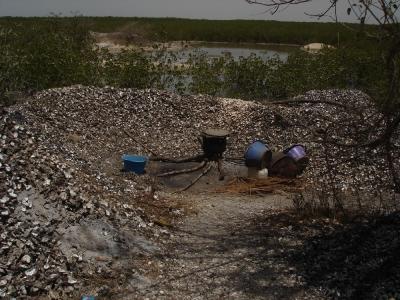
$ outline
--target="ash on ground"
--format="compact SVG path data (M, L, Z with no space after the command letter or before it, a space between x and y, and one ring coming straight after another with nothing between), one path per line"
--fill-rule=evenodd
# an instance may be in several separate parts
M182 96L162 91L73 86L39 92L34 98L3 111L0 122L1 133L0 140L0 297L18 297L44 295L59 299L72 294L88 282L94 282L101 275L102 280L133 280L124 277L124 268L135 268L128 259L133 256L142 258L159 252L158 243L163 231L155 223L160 217L168 218L179 213L179 209L171 209L170 199L158 189L155 179L149 175L139 176L121 172L121 156L125 153L150 155L149 150L164 157L176 158L194 156L202 150L197 138L205 128L224 128L231 132L225 157L242 157L247 146L256 139L263 139L275 150L280 151L293 144L305 144L311 161L303 176L309 184L304 197L325 201L329 207L339 198L352 200L358 209L395 210L396 199L383 149L377 148L370 152L365 149L347 146L376 138L383 131L384 123L367 96L359 91L349 90L312 91L298 98L310 102L291 105L266 105L234 99L224 99L207 96ZM151 210L152 200L167 207L162 213ZM395 171L399 172L399 151L395 151ZM393 148L399 149L399 132L395 133ZM140 145L126 135L125 131L136 138ZM92 291L97 294L106 293L101 289ZM115 265L114 257L120 258ZM373 198L379 201L364 201Z

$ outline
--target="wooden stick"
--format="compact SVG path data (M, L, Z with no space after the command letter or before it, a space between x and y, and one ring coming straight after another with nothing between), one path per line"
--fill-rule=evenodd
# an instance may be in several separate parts
M219 159L217 163L219 174L219 179L220 181L224 180L225 175L224 174L222 164L222 159Z
M180 190L179 189L176 193L185 191L191 187L192 186L205 175L211 170L212 165L208 163L206 163L206 167L202 173L197 177L188 185L184 188Z
M146 151L152 154L153 156L158 157L158 155L153 151L145 146L141 143L134 137L124 129L123 128L124 133L140 146Z
M206 161L202 161L201 164L192 168L188 168L186 169L173 171L164 173L157 175L157 177L163 177L175 175L186 173L194 172L204 167L206 163Z
M204 155L197 155L193 157L191 157L180 159L174 159L159 157L154 157L150 158L150 160L155 161L167 162L176 163L196 162L200 162L204 160L205 159Z

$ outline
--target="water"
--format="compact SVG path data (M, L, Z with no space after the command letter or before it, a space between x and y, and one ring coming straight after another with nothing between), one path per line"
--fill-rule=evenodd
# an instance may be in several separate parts
M184 67L188 60L190 55L198 55L201 53L205 53L206 57L210 59L221 57L229 53L236 62L242 57L246 58L253 54L265 61L272 58L277 58L286 63L289 54L298 50L300 46L281 45L259 44L255 44L211 43L204 43L200 44L193 44L189 47L185 47L172 51L175 53L174 64ZM167 84L166 89L176 92L175 85L179 82L183 84L183 93L191 93L189 87L193 80L192 76L188 74L184 74L179 78L174 78ZM226 92L222 90L217 93L220 96L226 96Z
M253 53L257 56L264 60L276 57L283 61L286 61L289 54L299 49L297 46L280 45L254 44L235 44L213 43L206 43L204 44L197 44L192 47L188 48L178 51L179 55L183 60L191 54L195 54L199 52L204 52L208 57L213 58L217 58L225 55L226 54L230 54L235 60L239 60L240 57L248 57Z

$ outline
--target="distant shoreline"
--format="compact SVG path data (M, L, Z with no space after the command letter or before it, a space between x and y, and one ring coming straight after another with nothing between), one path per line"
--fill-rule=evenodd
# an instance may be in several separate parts
M193 44L207 44L226 45L231 44L247 46L251 45L270 46L280 46L295 47L299 47L303 46L302 44L284 43L275 43L251 42L226 42L210 41L212 42L206 41L198 41L194 40L192 41L188 41L188 43ZM175 42L181 42L179 41L172 41Z
M189 41L213 43L233 43L246 45L248 44L290 46L300 46L316 42L333 45L337 45L340 40L340 45L353 44L357 38L356 34L359 24L349 24L345 26L336 23L322 22L296 22L261 20L217 20L170 18L111 17L78 17L74 19L70 17L0 17L0 26L14 23L18 23L27 26L34 26L35 24L48 23L57 19L67 23L71 20L77 20L90 31L105 33L119 33L116 37L122 41L126 39L129 43L136 42L143 43L150 42Z
M195 48L204 45L204 46L213 47L213 46L218 47L224 46L236 48L251 48L255 49L259 48L262 49L266 47L278 47L299 48L303 46L299 44L281 43L266 43L244 42L226 42L199 40L193 40L189 41L183 40L162 42L154 41L148 41L143 44L133 42L129 43L125 42L121 43L113 39L113 35L118 34L120 32L108 33L101 33L97 32L92 34L96 39L96 35L99 38L96 43L99 47L104 48L109 48L113 52L118 52L124 49L129 49L136 48L141 49L145 51L153 51L156 49L154 48L155 44L158 48L166 49L168 51L180 51L184 49L191 48Z

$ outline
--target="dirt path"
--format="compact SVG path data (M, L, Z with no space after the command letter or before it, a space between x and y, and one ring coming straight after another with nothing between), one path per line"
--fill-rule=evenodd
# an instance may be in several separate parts
M290 234L292 226L286 227L280 224L281 213L284 208L290 206L290 201L287 197L274 195L262 197L247 197L229 196L217 194L200 194L190 196L197 213L187 217L183 222L176 227L165 231L169 238L165 248L169 249L155 261L151 262L153 268L157 270L153 278L145 283L134 297L144 299L281 299L308 299L312 298L321 299L320 295L305 293L301 278L297 276L294 268L286 263L285 258L288 249L298 242L295 237ZM125 299L132 299L133 295L125 295Z

